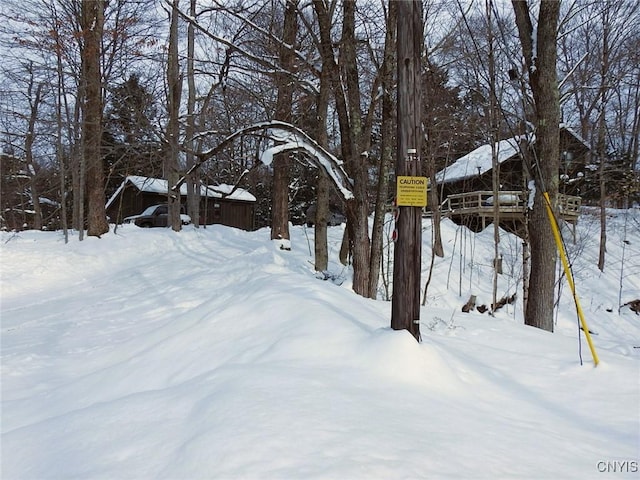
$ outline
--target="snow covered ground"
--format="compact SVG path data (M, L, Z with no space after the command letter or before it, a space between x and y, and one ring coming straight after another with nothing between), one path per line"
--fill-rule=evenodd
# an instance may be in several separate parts
M422 341L419 345L407 332L389 329L391 302L360 298L350 290L350 271L336 262L343 227L329 228L331 264L326 277L313 270L313 230L292 226L292 251L280 250L269 239L269 230L246 232L220 226L175 233L167 229L141 229L129 224L102 237L65 243L60 232L1 233L1 479L512 479L637 478L640 467L640 316L618 305L640 297L640 211L610 211L607 263L604 274L597 269L598 219L586 213L580 220L576 244L568 240L579 296L601 363L596 369L584 338L579 338L576 311L567 285L563 280L554 334L522 325L520 240L503 232L501 239L504 273L499 280L499 296L517 294L516 303L498 310L495 316L460 310L472 293L480 304L491 304L493 227L476 235L445 220L443 231L446 256L436 260L421 321ZM429 272L431 221L424 220L423 282Z

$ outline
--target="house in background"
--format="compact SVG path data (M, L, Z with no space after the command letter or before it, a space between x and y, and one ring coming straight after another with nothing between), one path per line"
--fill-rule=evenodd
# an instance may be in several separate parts
M216 186L200 186L200 225L220 224L245 230L253 230L255 226L255 210L256 198L246 190L238 188L232 193L233 187L229 185L224 184ZM111 223L122 223L123 218L139 214L150 206L167 202L168 182L164 179L152 178L140 176L127 176L107 202L106 211ZM181 203L186 203L187 187L185 183L180 188Z
M484 145L457 160L452 164L436 174L436 181L441 200L441 212L457 223L465 225L475 231L480 231L494 220L494 202L499 204L499 221L501 228L521 234L529 194L527 184L529 176L525 171L521 154L521 148L530 148L536 140L532 133L498 141L495 146L497 161L500 166L499 176L500 194L494 199L492 153L491 145ZM560 131L560 149L562 157L560 162L559 181L559 210L562 218L569 223L577 222L581 201L580 194L587 168L587 157L590 149L586 142L570 129L563 126Z

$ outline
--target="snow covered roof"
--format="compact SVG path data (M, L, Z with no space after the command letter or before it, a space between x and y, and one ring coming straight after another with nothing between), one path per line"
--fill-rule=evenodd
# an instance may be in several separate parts
M436 183L448 183L475 177L491 170L492 168L492 159L491 144L486 144L458 159L451 165L440 171L436 175ZM525 141L531 144L535 143L535 134L530 134L517 136L496 142L497 160L500 164L516 155L519 151L519 142ZM573 137L588 150L590 149L588 143L572 129L565 124L560 124L561 131L565 131Z
M477 148L471 152L455 161L453 164L440 171L436 175L436 183L447 183L465 179L480 175L492 169L492 156L491 145L487 144ZM512 138L496 142L496 151L498 163L502 163L515 155L519 152L518 142L526 137L522 136L517 136Z
M123 182L109 199L106 205L107 209L129 182L142 192L164 194L168 193L168 181L165 179L154 178L134 175L135 176L127 176ZM200 190L200 195L213 198L222 198L224 194L228 199L251 202L255 202L256 198L249 192L241 188L237 188L231 195L226 196L234 187L226 184L222 184L215 186L207 186L201 185ZM185 182L180 189L180 195L187 196L187 186Z
M572 128L566 124L562 123L560 125L561 130L564 130L571 134L572 136L588 150L591 150L591 147L587 141Z
M238 188L231 194L229 194L233 189L233 185L224 184L220 184L215 186L201 186L201 196L217 197L221 198L224 194L229 199L254 202L258 199L254 196L246 190ZM186 194L186 184L183 184L181 188L181 194ZM183 186L185 193L183 193Z

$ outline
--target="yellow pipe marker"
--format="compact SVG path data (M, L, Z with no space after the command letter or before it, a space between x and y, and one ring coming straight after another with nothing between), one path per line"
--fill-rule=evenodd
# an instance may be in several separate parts
M553 232L555 241L562 260L564 271L575 301L577 312L591 352L595 367L597 367L599 360L592 341L584 316L575 288L575 284L569 266L566 254L558 227L551 206L551 204L548 192L544 192L543 195L545 200L545 204Z

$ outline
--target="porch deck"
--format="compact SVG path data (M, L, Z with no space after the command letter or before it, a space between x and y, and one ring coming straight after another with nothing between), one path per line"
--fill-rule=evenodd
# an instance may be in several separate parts
M519 233L523 225L528 199L528 192L518 191L500 191L497 199L492 191L475 191L451 195L447 197L440 207L441 214L478 231L482 230L494 220L494 203L497 202L499 209L499 224L506 229ZM577 196L558 194L558 208L561 219L575 226L580 212L581 198Z

